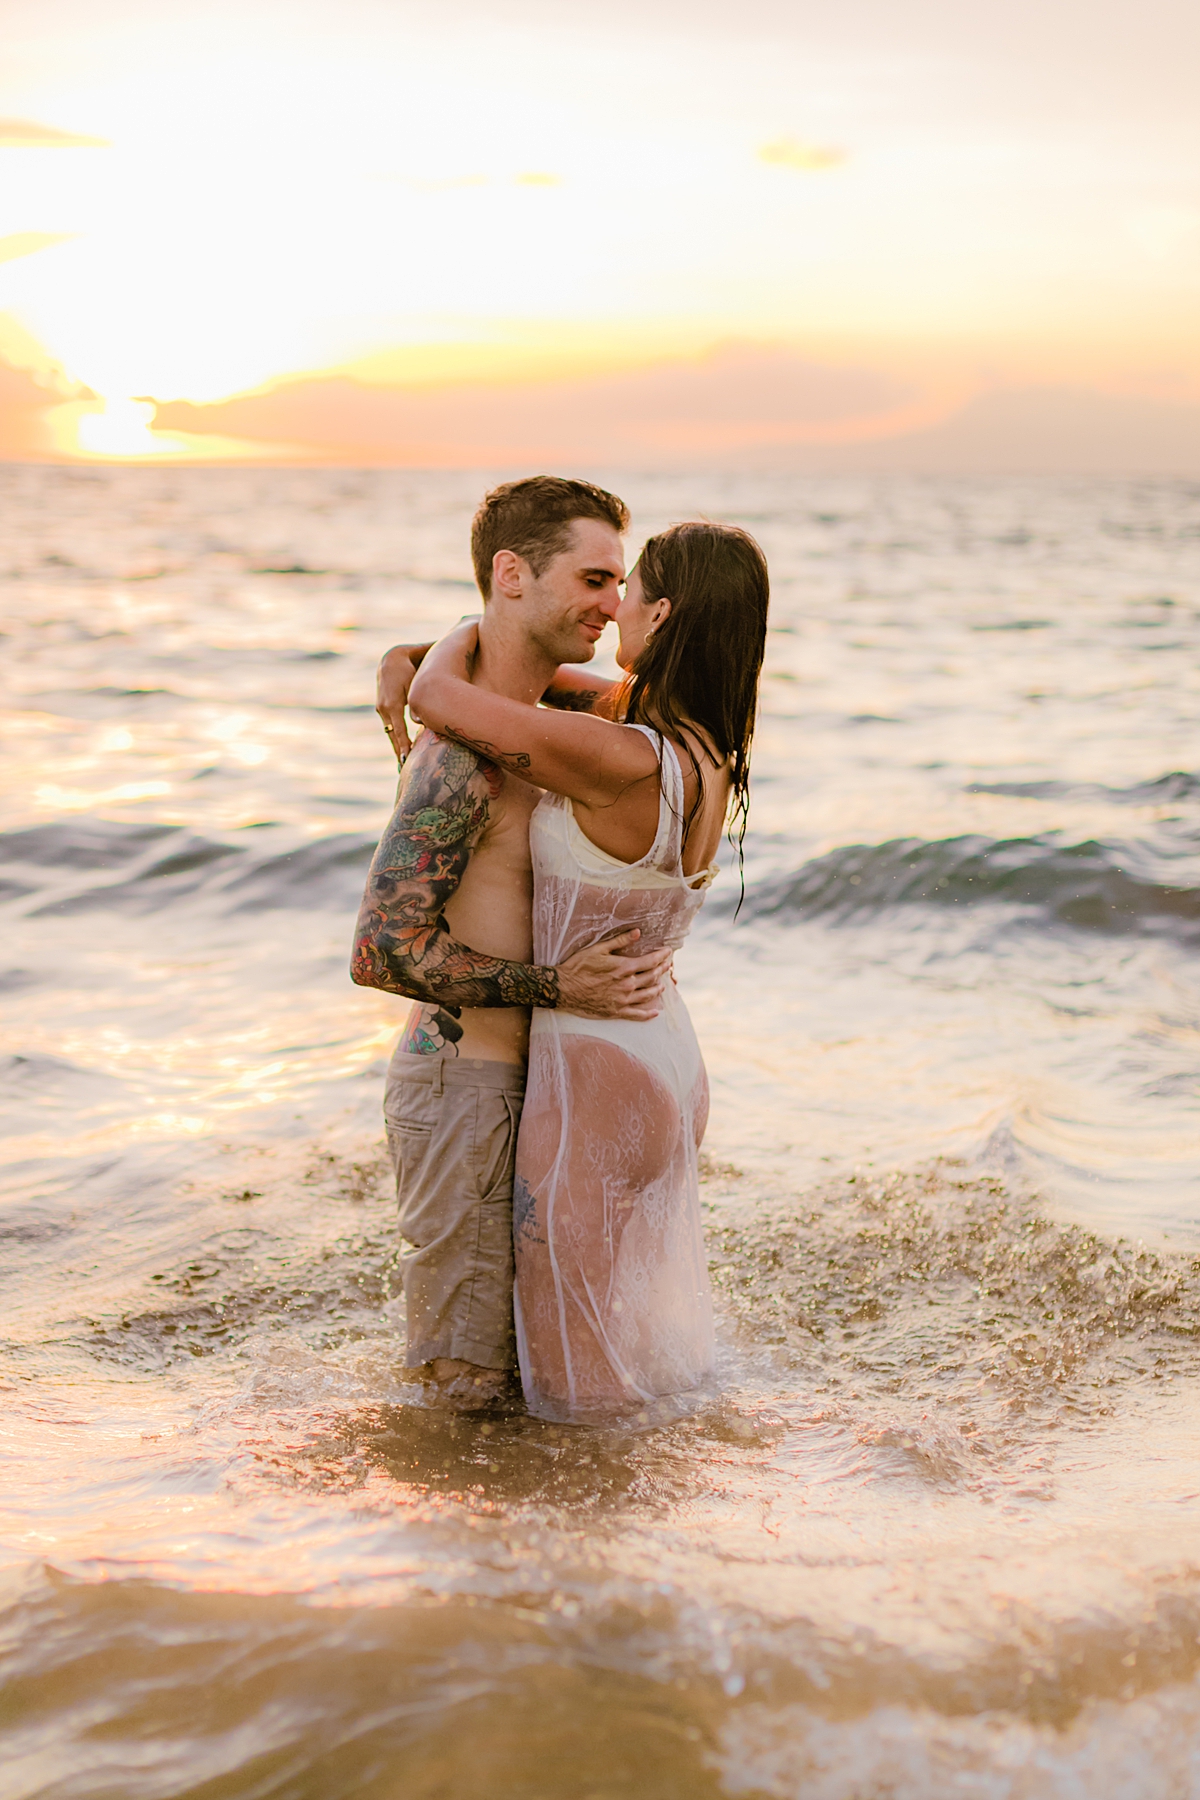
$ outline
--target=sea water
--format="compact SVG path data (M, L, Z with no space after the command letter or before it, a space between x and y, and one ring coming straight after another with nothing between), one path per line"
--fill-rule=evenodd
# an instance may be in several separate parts
M486 472L1 468L3 1187L0 1197L0 1791L6 1800L394 1800L778 1797L782 1800L1175 1800L1200 1794L1200 670L1200 489L1176 482L882 480L598 474L630 499L639 537L697 513L747 525L771 559L772 613L742 906L734 858L676 965L713 1079L704 1197L721 1341L715 1390L673 1423L606 1431L428 1412L402 1378L394 1216L378 1111L403 1002L348 983L349 940L366 867L394 795L395 768L372 708L374 662L392 641L432 637L474 606L466 533Z

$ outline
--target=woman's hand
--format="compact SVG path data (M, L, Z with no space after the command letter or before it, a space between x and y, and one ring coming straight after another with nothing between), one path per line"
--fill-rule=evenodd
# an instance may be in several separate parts
M574 954L556 967L559 987L558 1010L586 1017L646 1021L655 1017L662 1011L662 998L673 952L664 948L634 956L621 954L638 940L641 932L634 928Z
M473 661L478 648L479 637L477 620L467 617L434 645L422 664L422 674L415 684L417 691L414 702L419 710L422 692L432 699L431 690L448 680L470 685ZM414 711L412 717L419 719L419 711Z
M417 671L436 645L428 642L420 644L407 644L395 646L386 652L378 665L376 708L399 762L403 762L412 745L405 710L410 689ZM479 615L463 615L452 637L466 627L477 627ZM477 642L477 629L470 645L473 652Z
M408 646L398 646L389 650L381 660L378 668L376 708L398 761L402 763L411 746L405 711L409 690L416 673L416 666L410 658Z

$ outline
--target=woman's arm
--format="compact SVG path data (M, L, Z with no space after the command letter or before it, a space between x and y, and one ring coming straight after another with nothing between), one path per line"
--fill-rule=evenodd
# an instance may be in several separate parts
M478 642L478 627L472 624L456 628L427 655L410 691L410 706L425 725L526 780L572 798L586 807L609 807L638 782L659 778L655 748L641 731L585 713L550 711L488 692L470 681L471 661Z
M405 710L411 685L426 656L434 647L433 643L396 645L385 653L378 666L376 708L399 761L412 749ZM606 703L620 686L619 682L570 665L563 665L557 672L542 698L544 704L562 711L591 712L604 717L611 716Z
M415 674L433 645L426 643L395 646L385 653L378 666L376 708L398 761L402 762L411 747L405 711L408 693Z
M620 686L620 682L594 673L576 665L561 665L542 697L542 704L560 711L589 712L601 717L611 718L611 712L606 704Z

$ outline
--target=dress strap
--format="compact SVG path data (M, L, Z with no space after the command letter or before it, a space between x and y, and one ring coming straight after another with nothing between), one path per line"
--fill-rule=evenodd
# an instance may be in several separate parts
M654 844L642 863L668 873L676 873L681 869L684 822L684 782L678 755L673 746L661 733L646 725L636 724L632 727L643 733L654 745L659 762L660 776L660 795L658 824Z

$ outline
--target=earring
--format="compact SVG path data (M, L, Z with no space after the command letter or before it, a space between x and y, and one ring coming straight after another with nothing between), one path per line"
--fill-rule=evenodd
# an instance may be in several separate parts
M656 629L655 627L651 627L646 630L645 637L646 641L648 641L655 636Z

